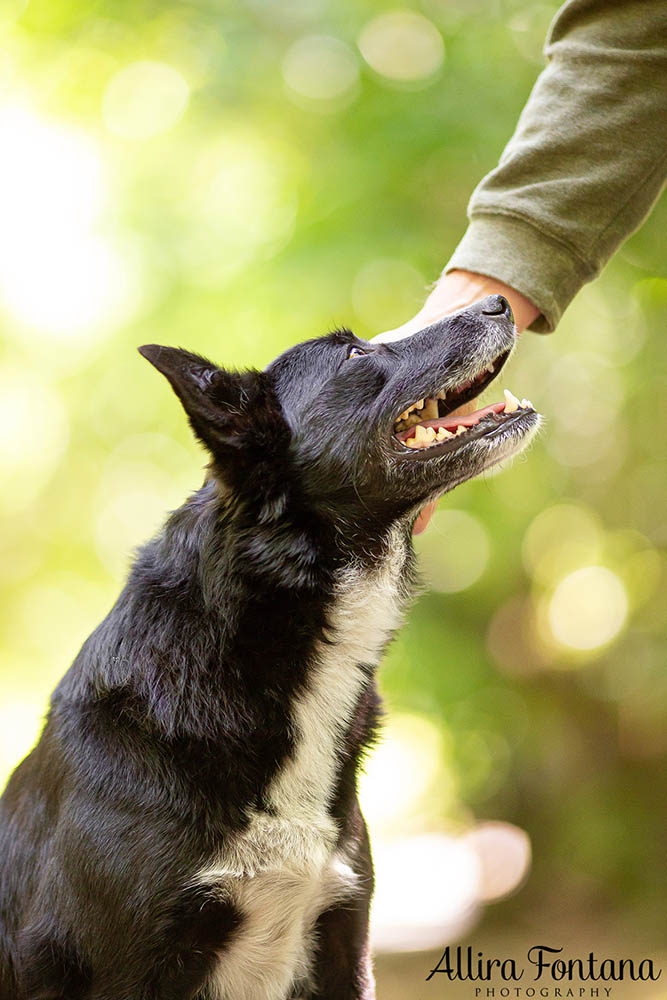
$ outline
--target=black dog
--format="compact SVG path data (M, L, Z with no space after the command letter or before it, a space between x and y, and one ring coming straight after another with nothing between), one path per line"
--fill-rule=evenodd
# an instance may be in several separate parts
M536 411L512 398L466 417L451 414L495 377L515 343L512 316L505 299L496 295L405 340L387 344L362 342L345 330L303 343L281 355L263 372L230 373L189 352L149 345L140 351L170 382L212 459L207 483L170 517L163 531L140 551L118 603L88 639L55 693L39 745L16 770L0 803L0 997L4 1000L280 1000L319 997L329 1000L369 1000L375 995L366 934L373 879L367 834L356 796L357 769L379 720L374 672L412 587L411 527L423 505L523 447L539 425Z

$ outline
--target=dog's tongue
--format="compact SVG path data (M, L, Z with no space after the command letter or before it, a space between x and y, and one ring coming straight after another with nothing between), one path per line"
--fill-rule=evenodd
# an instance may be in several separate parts
M485 416L490 413L501 413L505 408L506 402L499 402L485 406L481 409L471 411L467 408L471 404L466 404L446 416L420 421L418 425L426 427L443 428L454 433L458 427L473 427ZM404 441L413 436L416 430L412 427L396 434L397 438Z
M419 514L413 526L413 535L419 535L426 529L437 507L437 501L434 501L423 508Z

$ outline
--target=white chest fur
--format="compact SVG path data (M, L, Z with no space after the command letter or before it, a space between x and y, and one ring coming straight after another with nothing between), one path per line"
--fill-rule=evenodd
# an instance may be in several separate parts
M221 957L210 988L218 1000L285 1000L293 984L307 978L312 950L312 929L317 915L331 903L355 891L356 879L342 852L334 850L339 831L327 811L337 776L339 750L368 676L362 665L375 665L400 618L399 578L405 556L398 540L373 575L350 568L341 576L336 600L330 614L330 641L319 645L310 670L307 686L294 702L292 716L294 751L266 791L274 816L257 813L241 836L226 846L210 868L198 874L198 882L215 883L243 914L243 924Z
M316 653L306 689L294 702L293 721L295 747L293 755L273 781L268 791L268 799L280 815L306 821L316 821L325 813L334 785L339 757L337 751L350 723L368 674L364 668L378 663L383 648L400 621L400 602L397 588L400 552L392 553L373 576L350 568L340 578L338 596L330 613L330 643L321 643Z

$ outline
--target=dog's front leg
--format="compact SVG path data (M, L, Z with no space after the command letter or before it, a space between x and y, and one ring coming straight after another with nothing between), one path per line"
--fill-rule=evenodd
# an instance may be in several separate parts
M313 984L312 997L318 1000L375 1000L375 988L368 937L370 904L373 890L373 871L367 829L357 803L355 803L353 826L354 836L346 851L356 876L356 885L354 893L323 911L316 922L315 933L317 949L312 979Z
M312 995L313 1000L375 1000L375 986L367 932L363 937L359 937L361 930L360 922L353 913L343 907L326 910L318 921L319 948L315 971Z

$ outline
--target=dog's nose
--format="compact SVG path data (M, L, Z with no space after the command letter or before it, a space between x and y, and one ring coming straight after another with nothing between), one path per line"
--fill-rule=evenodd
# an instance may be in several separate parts
M507 315L510 320L514 319L512 310L510 304L506 298L499 294L486 297L481 303L481 310L483 314L490 315Z

